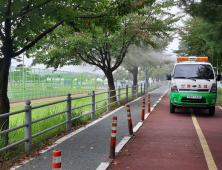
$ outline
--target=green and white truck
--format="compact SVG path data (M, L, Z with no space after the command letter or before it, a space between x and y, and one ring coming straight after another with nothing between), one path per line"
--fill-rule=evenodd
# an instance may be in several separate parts
M214 116L215 111L215 107L217 95L217 81L221 80L221 75L216 75L212 65L208 62L208 57L196 57L193 56L189 57L178 57L177 62L174 67L172 75L166 74L167 80L171 80L170 83L170 113L175 113L175 108L184 107L195 108L193 107L209 109L209 114Z

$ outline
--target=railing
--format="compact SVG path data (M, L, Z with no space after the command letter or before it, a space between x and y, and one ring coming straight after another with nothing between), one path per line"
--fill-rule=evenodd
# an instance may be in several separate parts
M95 94L95 91L92 91L90 95L72 98L70 93L68 93L67 99L62 100L41 105L33 107L31 106L31 102L32 101L28 100L24 103L26 103L25 109L9 113L7 113L0 115L0 119L4 117L5 117L25 112L25 123L21 125L5 130L0 132L0 135L2 135L16 130L25 127L25 138L12 144L11 144L0 149L0 153L1 152L24 142L25 142L25 151L27 152L31 150L32 138L36 137L42 134L58 127L64 124L66 124L66 130L67 132L71 130L71 123L72 121L80 118L89 114L91 114L91 119L94 120L95 118L95 112L106 107L107 107L107 112L111 111L110 110L110 105L117 103L120 107L122 99L126 101L124 102L128 102L130 98L134 99L134 97L138 97L140 92L140 96L141 96L146 93L146 90L150 91L151 90L155 88L160 87L163 83L164 82L159 82L157 83L153 83L153 85L148 88L144 85L139 85L129 88L127 85L126 88L120 88L119 86L117 90L109 90L109 89L105 92L103 92ZM32 121L32 110L56 104L66 102L67 109L63 111ZM66 113L66 121L64 121L56 125L37 133L32 135L32 124L33 124L46 119L62 114L62 113ZM77 100L82 98L86 98L87 97L91 97L92 102L84 105L72 108L71 105L72 100ZM91 110L86 112L86 113L79 116L72 118L71 114L72 110L75 110L83 107L90 106L91 104ZM107 98L97 101L95 99L96 95L105 94L103 93L107 93ZM107 104L108 105L102 106L96 109L96 104L106 100ZM115 91L117 92L115 96L110 97L110 92L113 92L111 91ZM111 103L111 98L115 98L113 97L117 97L117 100ZM124 95L125 99L120 97ZM131 97L128 96L131 94Z

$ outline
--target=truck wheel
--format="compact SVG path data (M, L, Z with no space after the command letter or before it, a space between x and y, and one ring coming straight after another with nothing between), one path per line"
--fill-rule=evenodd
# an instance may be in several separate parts
M215 105L214 107L210 107L209 110L209 114L210 116L214 116L215 112Z
M175 107L170 101L170 113L175 113Z

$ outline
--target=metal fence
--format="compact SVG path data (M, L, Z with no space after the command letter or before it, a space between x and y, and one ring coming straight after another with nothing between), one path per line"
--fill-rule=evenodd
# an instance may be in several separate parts
M8 92L8 96L11 102L15 102L41 98L59 96L66 95L68 92L72 94L77 94L89 92L93 89L93 90L102 89L107 89L107 80L103 80L95 74L91 73L82 73L63 71L58 71L60 70L55 71L48 69L31 68L15 67L11 66L10 69L9 75Z
M25 129L25 134L24 139L21 140L0 149L0 153L1 152L24 142L25 142L25 151L27 152L31 150L32 138L36 137L42 134L58 127L64 124L66 124L66 131L70 131L71 129L71 123L72 121L80 118L89 114L91 114L91 119L94 120L95 118L95 112L101 109L106 108L108 113L110 111L110 107L111 105L117 103L120 107L122 99L126 101L124 102L128 102L130 98L132 100L136 97L141 96L146 93L147 90L151 90L157 87L160 87L163 83L163 82L154 83L154 84L148 88L141 84L133 87L128 87L128 85L124 88L122 88L118 87L118 89L110 91L109 89L105 92L103 92L95 94L95 91L92 91L90 95L72 98L70 93L68 93L67 99L62 100L41 105L32 107L31 105L31 101L27 99L25 109L9 113L6 113L2 115L0 115L0 119L7 116L11 116L20 113L25 112L25 123L21 125L0 132L0 135L2 135L16 130L24 127ZM58 115L63 114L61 113L66 113L66 121L60 123L56 125L35 134L32 134L32 125L40 121L51 118ZM32 112L33 110L51 105L54 105L62 102L66 102L66 110L43 117L32 121ZM87 104L72 108L71 103L74 100L78 100L82 98L86 98L87 97L91 97L92 102ZM86 113L79 116L75 117L72 118L71 113L72 111L87 106L91 106L91 110L87 111ZM103 94L107 92L107 98L97 101L95 99L97 95ZM113 92L111 91L116 91L116 95L111 98L117 97L117 101L111 102L110 92ZM105 100L106 104L98 108L95 107L97 103L104 102Z

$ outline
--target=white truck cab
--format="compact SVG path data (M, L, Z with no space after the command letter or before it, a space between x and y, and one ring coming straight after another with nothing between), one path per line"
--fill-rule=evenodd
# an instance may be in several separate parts
M189 57L178 57L177 62L174 67L172 75L166 74L167 80L171 80L170 87L170 113L175 113L175 108L184 107L196 107L209 109L209 114L213 116L215 112L215 108L217 93L217 81L219 81L222 75L216 75L212 66L208 61L208 57L198 57L193 56Z

